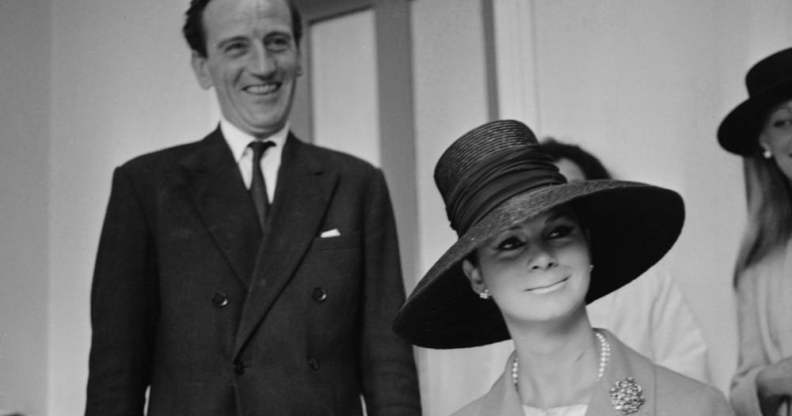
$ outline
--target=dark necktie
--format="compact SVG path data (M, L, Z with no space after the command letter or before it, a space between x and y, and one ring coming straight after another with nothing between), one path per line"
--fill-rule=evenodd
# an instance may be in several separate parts
M266 150L271 146L274 146L274 142L257 140L250 143L249 146L253 151L252 164L252 178L250 190L251 197L258 215L259 223L263 233L267 223L268 212L270 207L265 180L261 168L261 159Z

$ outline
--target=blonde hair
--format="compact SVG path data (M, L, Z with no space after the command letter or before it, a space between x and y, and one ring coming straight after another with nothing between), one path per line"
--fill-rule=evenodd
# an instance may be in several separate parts
M743 168L748 209L748 221L743 237L736 264L734 279L735 287L743 272L750 266L759 262L776 248L785 246L792 235L792 192L789 181L773 159L767 159L757 154L753 156L747 156L743 158Z

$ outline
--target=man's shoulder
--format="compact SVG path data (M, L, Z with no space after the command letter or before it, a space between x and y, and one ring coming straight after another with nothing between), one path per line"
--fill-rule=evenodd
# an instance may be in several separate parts
M315 159L319 160L324 164L333 168L343 173L348 173L354 175L369 174L378 169L371 163L361 158L342 151L332 149L311 143L307 143L298 139L305 152L312 155Z
M174 166L179 161L199 148L203 140L199 140L191 142L184 143L145 153L134 157L122 164L119 168L126 171L133 172L138 172L157 171Z

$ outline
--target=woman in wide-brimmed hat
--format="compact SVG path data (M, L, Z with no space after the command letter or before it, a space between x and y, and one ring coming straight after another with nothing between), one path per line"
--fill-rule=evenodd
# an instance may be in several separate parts
M749 97L732 110L721 123L717 135L720 144L727 151L742 156L748 206L748 221L735 268L734 279L738 299L740 347L738 369L732 381L731 399L737 414L742 416L755 415L792 415L790 400L792 393L792 278L792 164L792 48L774 53L755 64L748 72L745 79Z
M444 152L435 168L435 180L443 197L451 225L460 237L423 277L399 313L393 326L397 333L416 345L433 348L456 348L477 346L512 338L516 348L491 390L459 411L458 415L605 415L654 414L727 415L732 413L722 395L713 388L653 364L627 347L606 330L591 328L584 305L630 282L662 257L677 239L685 214L681 198L673 191L639 183L609 180L567 183L547 155L540 151L532 131L522 123L509 120L487 123L463 135Z

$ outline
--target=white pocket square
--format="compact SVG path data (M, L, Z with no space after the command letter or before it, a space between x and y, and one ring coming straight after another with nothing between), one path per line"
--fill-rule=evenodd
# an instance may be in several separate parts
M335 229L327 230L322 232L319 237L322 238L327 238L338 237L341 235L338 229L334 228Z

